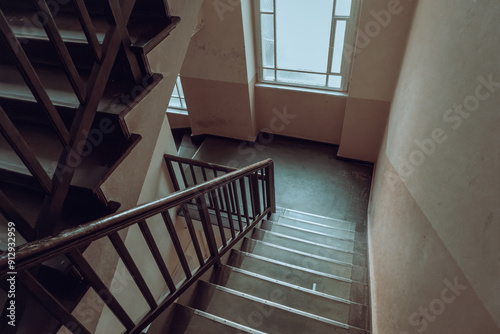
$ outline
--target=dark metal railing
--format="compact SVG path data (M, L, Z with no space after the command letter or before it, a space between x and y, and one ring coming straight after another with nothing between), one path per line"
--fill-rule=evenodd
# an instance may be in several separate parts
M18 36L9 23L7 12L0 8L0 40L7 49L1 51L10 59L9 63L16 67L40 108L44 111L46 118L62 144L57 162L60 170L65 172L49 175L43 168L15 125L10 119L4 108L0 107L0 131L45 193L46 197L37 219L35 229L41 237L51 233L50 223L61 211L69 190L76 168L71 162L82 158L83 148L95 117L100 102L102 98L120 49L124 51L125 65L130 71L135 83L142 82L143 77L142 73L149 70L142 68L137 55L132 52L130 36L127 27L137 0L104 0L101 6L109 8L108 23L106 31L99 31L105 37L100 41L85 1L81 0L73 0L73 14L85 37L79 43L82 47L91 50L89 59L90 73L81 75L89 70L79 71L67 47L68 41L64 39L56 23L57 13L52 13L46 0L32 0L33 8L37 15L44 18L42 26L47 36L46 42L55 50L64 75L68 78L70 86L69 92L74 94L80 104L75 106L75 117L66 125L57 109L57 104L42 83L41 77L24 46L29 35ZM26 226L20 230L27 239L29 233L23 233L30 226ZM0 208L5 213L5 209Z
M86 280L125 328L125 333L139 333L170 305L210 268L219 264L222 256L235 246L261 219L275 211L274 190L274 169L272 160L268 159L245 168L228 172L213 179L176 192L164 198L109 217L67 230L55 236L27 244L16 248L15 269L19 280L61 324L73 332L90 334L83 324L49 292L30 271L42 263L63 254L68 257L80 275ZM81 253L80 249L93 242L105 238L109 239L131 275L141 294L149 307L144 316L134 319L117 300L116 296L101 279ZM118 233L137 224L153 258L169 291L165 295L155 298L132 256L131 251ZM201 224L209 255L203 256L201 239L196 233L190 211L185 211L185 221L200 265L195 269L191 268L169 210L184 206L189 203L195 203L197 216ZM161 217L169 236L169 240L160 240L162 244L170 241L185 278L179 282L175 282L149 226L155 217ZM220 217L224 200L226 209L231 207L230 191L233 192L234 209L243 207L246 220L244 225L241 214L237 214L240 227L238 233L230 224L230 237L225 234L226 229L219 223L220 238L219 243L213 228L211 215L207 203L212 203L216 217ZM0 279L4 280L11 270L8 253L0 256ZM258 180L250 187L235 187L243 180ZM252 188L252 201L242 205L238 198L245 198ZM262 204L257 210L256 201ZM178 182L174 176L173 183Z

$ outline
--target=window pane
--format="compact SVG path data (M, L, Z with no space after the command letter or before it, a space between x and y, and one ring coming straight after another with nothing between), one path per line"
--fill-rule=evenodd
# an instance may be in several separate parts
M273 81L275 80L275 70L265 69L263 69L263 78L264 80Z
M273 0L260 0L260 8L261 12L274 12L274 5Z
M182 105L180 99L175 97L172 97L170 101L168 106L170 107L181 108L182 108Z
M295 72L285 71L281 71L277 70L277 80L283 82L294 84L302 85L321 86L325 87L326 81L326 75L306 73Z
M178 77L177 80L177 85L176 83L178 90L179 88L179 93L181 98L184 98L183 88L182 86L180 77Z
M350 16L352 0L338 0L336 1L335 14L337 16Z
M332 65L331 72L336 73L340 73L341 70L342 60L346 30L346 25L347 21L343 20L338 20L336 23L335 37L334 41L333 54Z
M274 14L261 14L262 38L262 54L263 66L268 67L275 67L275 63L274 36Z
M342 76L332 75L330 75L329 78L328 83L328 87L332 88L336 88L340 89L341 88L342 80Z
M185 102L185 99L181 99L181 101L180 99L181 105L183 109L187 109L187 106Z
M173 92L172 93L172 97L179 97L178 95L177 82L174 86Z
M307 5L301 0L276 0L277 64L278 68L285 69L305 71L324 72L328 67L328 59L332 18L333 4L333 0L315 0L313 5Z

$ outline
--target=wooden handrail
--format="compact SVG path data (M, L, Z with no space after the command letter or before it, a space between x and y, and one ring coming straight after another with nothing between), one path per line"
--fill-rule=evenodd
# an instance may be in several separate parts
M203 194L208 193L251 174L261 169L273 166L271 158L221 176L217 178L184 190L176 192L162 199L138 206L132 209L110 216L73 228L68 229L54 236L50 236L43 239L20 246L16 250L16 270L21 271L40 263L47 259L84 245L95 240L102 238L169 209L190 201ZM4 276L8 270L8 258L7 254L3 254L0 258L0 278Z

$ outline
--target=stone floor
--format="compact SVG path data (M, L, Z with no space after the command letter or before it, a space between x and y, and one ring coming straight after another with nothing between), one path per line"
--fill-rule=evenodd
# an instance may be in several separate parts
M351 221L357 223L364 223L368 204L373 167L371 165L344 161L336 158L337 146L286 137L265 135L264 141L252 143L218 137L208 136L194 155L194 159L236 167L243 167L267 158L272 158L275 164L276 198L278 206L329 217ZM185 145L189 146L189 152L193 151L192 144L184 140L179 149L185 151Z

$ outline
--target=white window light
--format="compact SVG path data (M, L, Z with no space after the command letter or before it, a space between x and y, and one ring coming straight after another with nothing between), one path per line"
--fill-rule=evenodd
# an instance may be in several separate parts
M259 40L257 44L259 52L260 81L267 83L276 83L294 86L319 88L346 92L348 87L348 79L352 61L352 54L344 46L354 45L358 0L315 0L307 2L299 0L261 0L256 2L256 17Z
M174 88L167 110L170 111L183 113L187 113L187 105L186 103L182 85L181 82L180 76L178 76L175 84Z

